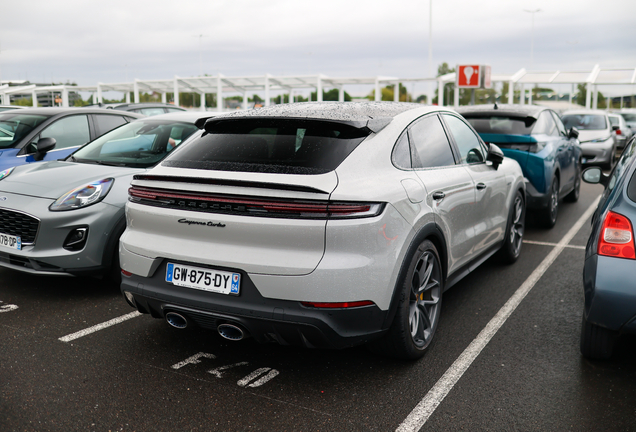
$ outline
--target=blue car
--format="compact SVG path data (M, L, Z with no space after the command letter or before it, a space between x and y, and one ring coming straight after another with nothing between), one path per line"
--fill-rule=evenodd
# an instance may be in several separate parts
M144 116L137 113L100 109L64 108L30 108L12 110L0 112L0 171L11 167L30 163L60 159L67 156L86 143L117 127Z
M636 223L636 141L633 137L626 147L620 159L609 176L605 175L599 167L586 168L582 176L584 181L594 184L599 183L606 186L592 220L592 231L587 243L583 276L584 288L584 308L580 344L580 349L583 356L593 359L606 359L611 356L617 337L622 333L636 333L636 256L634 238L634 223Z
M495 105L464 106L457 109L474 128L485 142L495 144L501 148L506 156L516 160L520 165L526 180L528 209L534 210L540 221L545 227L550 228L556 224L560 199L575 203L579 198L582 153L578 139L578 132L574 127L567 131L558 115L548 108L532 105Z

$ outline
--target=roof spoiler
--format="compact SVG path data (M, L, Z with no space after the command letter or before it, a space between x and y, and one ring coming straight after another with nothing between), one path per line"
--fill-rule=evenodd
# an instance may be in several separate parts
M391 117L384 117L374 118L367 120L340 120L316 118L294 117L277 117L281 118L293 120L312 121L324 121L332 123L344 124L358 129L365 130L370 133L378 133L393 121ZM201 118L195 121L196 128L204 129L208 132L213 132L216 124L220 122L236 121L248 119L270 120L276 118L276 117L262 116L247 116L243 117L221 117Z

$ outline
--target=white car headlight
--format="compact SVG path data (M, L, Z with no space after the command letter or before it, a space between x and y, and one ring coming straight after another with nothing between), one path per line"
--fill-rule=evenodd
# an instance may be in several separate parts
M16 167L13 167L6 169L0 172L0 180L1 180L9 176L15 168Z
M104 199L110 190L114 182L114 178L106 178L81 186L70 191L58 198L49 208L52 211L64 211L82 208L99 202Z

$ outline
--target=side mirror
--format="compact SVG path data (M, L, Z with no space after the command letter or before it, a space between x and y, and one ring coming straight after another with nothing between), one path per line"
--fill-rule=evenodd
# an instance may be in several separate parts
M601 184L607 188L609 181L609 177L603 174L602 169L599 167L594 166L586 169L582 172L582 180L586 182L592 184Z
M620 129L620 126L618 125L612 125L612 131L616 131Z
M503 152L499 147L494 144L490 143L488 152L486 160L492 162L494 168L497 169L499 165L503 162L504 156Z
M574 127L571 127L568 133L567 137L571 139L572 138L576 139L579 135L579 131Z
M38 161L42 160L47 152L55 148L56 144L56 140L51 137L46 137L40 139L37 143L37 148L36 152L34 156L35 160Z

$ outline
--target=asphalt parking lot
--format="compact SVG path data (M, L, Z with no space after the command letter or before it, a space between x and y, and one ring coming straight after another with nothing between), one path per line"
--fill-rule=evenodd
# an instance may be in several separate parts
M383 358L360 348L339 351L303 349L259 344L250 339L232 343L209 331L194 329L176 330L164 322L136 314L122 298L117 287L98 280L36 277L0 268L0 430L5 431L383 431L529 430L620 431L636 430L636 339L624 338L610 361L593 363L580 357L578 345L583 301L582 286L583 250L590 232L589 218L584 216L602 190L599 186L582 185L580 200L574 204L562 203L558 222L551 231L529 224L519 262L505 267L492 259L444 294L441 319L436 340L425 357L413 363Z

